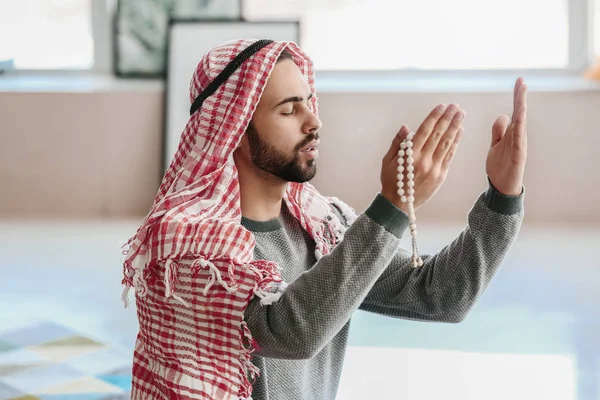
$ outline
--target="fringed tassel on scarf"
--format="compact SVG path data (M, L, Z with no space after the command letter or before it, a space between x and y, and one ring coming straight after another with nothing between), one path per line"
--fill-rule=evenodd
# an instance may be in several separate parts
M256 260L251 263L245 265L246 268L254 273L257 277L253 290L254 294L261 299L261 305L269 305L278 301L287 287L287 283L282 280L280 276L280 267L275 263L263 260Z
M226 291L230 293L234 292L238 289L238 285L235 279L234 274L234 265L232 264L228 269L228 274L231 281L233 282L231 286L226 283L222 278L221 274L218 268L211 261L201 258L195 260L192 264L191 269L196 272L201 268L206 269L210 272L211 276L209 277L208 281L203 290L203 295L207 296L208 292L215 282L216 279L219 283Z
M269 287L271 291L260 289L257 283L254 288L253 293L261 299L261 305L270 305L278 301L281 297L287 287L287 283L283 282L274 282Z
M145 263L137 267L137 268L129 263L124 263L124 277L121 283L125 285L121 297L121 301L123 302L124 308L128 308L131 303L128 297L129 291L134 287L137 293L142 296L146 294L148 290L148 285L146 281L143 277L144 271L148 264L149 263Z
M241 326L241 342L243 367L246 379L253 385L257 377L260 376L260 369L253 364L251 360L251 355L258 346L251 333L247 325L246 321L242 321ZM245 399L250 398L251 394L250 388L244 389L247 385L243 385L239 395L241 399Z
M342 215L346 220L348 226L352 225L355 221L357 217L355 210L343 202L339 199L335 197L330 197L331 202L341 211Z
M129 242L122 246L122 257L121 262L123 265L123 275L124 277L121 283L125 286L122 292L121 300L125 309L129 307L131 303L128 296L130 290L133 285L133 277L135 272L133 268L129 262L125 262L124 259L128 254L130 250L130 246Z
M189 304L179 296L174 293L177 282L177 270L179 266L175 261L171 260L167 260L165 263L165 297L167 298L172 297L176 300L183 304L184 306L189 307Z

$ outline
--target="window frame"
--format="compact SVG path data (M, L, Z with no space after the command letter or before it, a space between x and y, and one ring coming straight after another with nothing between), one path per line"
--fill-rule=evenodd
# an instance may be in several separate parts
M94 60L91 68L46 69L16 69L5 71L0 76L20 76L63 75L82 75L99 74L101 75L112 74L112 69L113 51L114 45L112 37L113 32L112 13L115 8L117 0L90 0L91 20L91 26L94 51L93 49Z
M386 79L398 77L408 78L413 77L440 76L447 77L482 76L513 76L517 74L556 76L564 76L580 74L591 65L596 56L594 52L594 29L593 22L594 0L568 0L569 40L569 62L567 68L543 69L480 69L474 70L456 69L448 70L444 69L412 70L401 69L388 71L368 70L345 71L335 70L317 70L320 77L328 78L343 77L354 79L365 78ZM93 67L89 69L39 69L34 70L24 69L17 69L5 72L5 75L41 75L64 74L112 74L113 70L114 47L113 30L113 16L117 0L91 0L91 22L94 45L94 60Z

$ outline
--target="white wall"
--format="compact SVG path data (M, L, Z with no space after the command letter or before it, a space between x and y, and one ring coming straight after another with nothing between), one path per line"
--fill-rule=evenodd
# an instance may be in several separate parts
M162 95L158 92L136 92L77 93L0 93L0 136L2 140L0 147L0 216L7 217L37 216L42 217L102 217L144 215L152 202L159 183L160 153L162 125Z
M145 215L152 202L159 183L163 122L163 89L139 90L133 88L103 91L83 91L67 93L11 90L0 91L0 189L0 217L135 217ZM338 196L361 212L380 189L379 176L381 159L398 128L404 123L415 129L432 107L439 103L457 102L466 110L465 135L445 184L431 201L420 209L418 217L421 221L451 222L462 221L477 197L486 187L485 160L490 140L491 125L499 113L510 113L511 91L418 93L407 91L380 93L319 93L320 112L323 123L318 175L313 182L324 194ZM531 223L599 223L600 182L600 91L529 91L529 157L526 173L526 220Z
M434 198L419 210L420 216L437 220L463 218L480 192L486 188L485 161L491 138L491 127L498 114L511 112L512 93L419 93L351 94L319 95L323 123L319 170L315 183L323 191L333 194L362 209L368 205L374 192L380 189L379 172L381 159L398 128L405 122L414 131L435 104L457 102L468 112L464 122L465 134L446 181ZM534 222L587 222L600 223L600 92L533 92L528 95L528 159L525 179L527 220Z

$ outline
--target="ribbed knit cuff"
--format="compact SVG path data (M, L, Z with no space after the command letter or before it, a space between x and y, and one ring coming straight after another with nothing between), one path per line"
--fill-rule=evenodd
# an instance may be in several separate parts
M499 192L493 185L488 176L489 187L484 195L484 200L486 204L491 210L501 214L508 215L516 214L523 210L524 206L523 202L524 200L525 188L523 187L520 195L512 196L505 195Z
M365 212L366 215L385 228L385 229L399 238L401 238L404 233L407 229L409 225L409 220L407 215L401 210L379 193Z

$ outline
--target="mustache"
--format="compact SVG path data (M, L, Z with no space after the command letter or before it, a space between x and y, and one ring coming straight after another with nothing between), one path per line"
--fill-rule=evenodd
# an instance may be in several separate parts
M300 150L304 147L310 143L314 140L319 140L320 136L319 137L319 133L314 133L316 134L311 134L307 136L306 140L305 140L296 146L296 150Z

